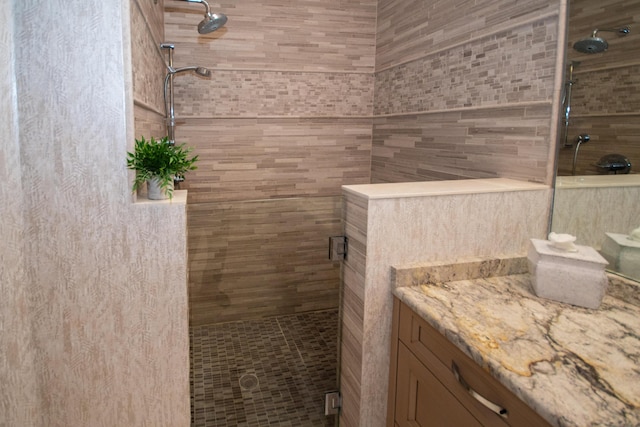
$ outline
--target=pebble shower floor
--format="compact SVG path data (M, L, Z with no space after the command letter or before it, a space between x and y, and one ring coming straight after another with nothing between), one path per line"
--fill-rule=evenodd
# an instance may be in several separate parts
M241 321L192 327L190 331L191 353L191 397L192 427L271 426L334 427L336 418L324 416L324 393L336 389L336 356L338 317L337 309L256 320Z

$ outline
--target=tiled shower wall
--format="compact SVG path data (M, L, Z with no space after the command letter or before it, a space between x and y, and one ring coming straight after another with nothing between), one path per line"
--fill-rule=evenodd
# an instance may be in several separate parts
M469 5L467 1L429 2L402 0L380 0L378 4L376 67L372 161L372 182L386 182L503 177L550 183L553 165L549 160L553 127L552 109L557 47L559 3L551 0L481 0Z
M167 61L166 53L162 51L159 46L164 40L164 25L163 0L158 0L157 4L152 0L130 0L131 37L132 63L134 98L135 138L143 136L147 139L151 137L160 138L166 135L164 120L165 116L163 94L164 77L166 72L165 62Z
M202 5L165 0L166 40L176 44L175 66L200 65L213 70L209 79L186 73L175 78L177 127L176 140L190 144L200 156L198 170L189 174L183 188L189 189L189 248L191 324L201 324L338 307L339 265L327 259L327 238L342 233L340 185L366 183L370 181L371 127L376 7L375 0L339 1L298 1L294 2L233 0L225 3L211 2L211 8L229 15L228 25L210 35L198 35L196 27L204 12Z
M576 175L594 175L601 172L594 165L605 154L623 154L632 164L632 171L636 173L640 170L640 79L640 32L638 28L640 21L640 0L607 0L604 6L602 1L590 0L581 0L570 3L567 61L575 61L572 92L571 114L568 141L573 147L561 147L559 153L559 175L571 175L576 138L581 134L588 134L592 139L579 147ZM583 54L570 47L577 41L590 36L595 28L618 28L629 24L632 30L628 36L619 37L612 32L599 32L598 36L607 39L610 48L601 54Z
M464 2L428 2L404 0L310 2L242 1L212 4L212 9L229 15L227 26L209 35L197 35L196 26L202 17L201 5L165 0L165 28L167 41L176 43L175 66L198 65L213 69L211 79L185 74L176 78L177 140L193 145L201 158L198 170L188 176L189 202L191 322L197 324L333 307L337 304L338 268L326 260L326 240L330 234L340 234L340 186L345 184L494 177L498 176L549 183L553 174L552 155L556 121L552 117L557 52L559 3L551 0L481 0L470 7Z

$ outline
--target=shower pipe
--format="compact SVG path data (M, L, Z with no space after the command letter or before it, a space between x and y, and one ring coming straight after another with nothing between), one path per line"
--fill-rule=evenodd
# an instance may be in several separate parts
M171 73L167 73L164 83L164 101L167 135L170 145L175 145L175 124L174 105L173 74ZM163 43L159 46L163 49L168 50L168 68L173 69L173 52L175 47L173 44Z
M576 174L576 170L578 154L579 149L581 145L590 141L590 136L586 134L582 134L577 137L576 141L576 145L573 158L572 167L572 175L575 176Z
M563 100L563 104L565 107L564 111L563 132L564 147L570 147L574 145L568 141L569 123L570 119L571 105L572 87L574 83L573 77L574 67L580 63L572 60L569 67L568 79L565 86L565 92Z

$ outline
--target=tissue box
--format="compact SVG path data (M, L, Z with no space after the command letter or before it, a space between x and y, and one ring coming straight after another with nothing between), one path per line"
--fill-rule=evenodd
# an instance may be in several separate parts
M608 262L592 247L576 245L577 251L573 252L564 251L551 246L549 241L536 239L531 239L531 243L528 253L529 269L532 276L533 289L537 296L557 301L594 309L599 307L608 285L608 279L604 270Z

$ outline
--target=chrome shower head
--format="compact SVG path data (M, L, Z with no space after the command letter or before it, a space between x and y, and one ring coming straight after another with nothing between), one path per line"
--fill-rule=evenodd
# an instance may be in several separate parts
M210 70L204 67L197 67L195 70L195 71L198 75L206 77L210 77L211 73Z
M616 33L620 37L627 36L630 32L630 28L628 25L620 28L610 29L595 29L590 37L577 41L573 46L573 48L582 53L590 54L603 52L607 50L609 46L606 40L597 36L597 33L603 31Z
M187 66L189 67L184 67L175 69L171 67L168 67L169 70L167 76L173 75L181 72L188 71L193 71L197 74L204 77L209 77L211 74L210 70L204 67L192 66Z
M224 26L227 21L227 16L221 13L211 13L209 5L205 0L182 0L184 1L200 3L205 5L206 11L203 19L198 25L198 32L201 34L206 34L215 31L221 27Z
M607 41L600 37L596 37L594 31L594 36L583 39L576 42L572 47L579 52L584 53L590 54L599 53L604 51L608 49L608 45Z
M207 13L202 21L198 25L198 32L201 34L206 34L215 31L224 25L227 21L226 15L222 14L215 14Z

